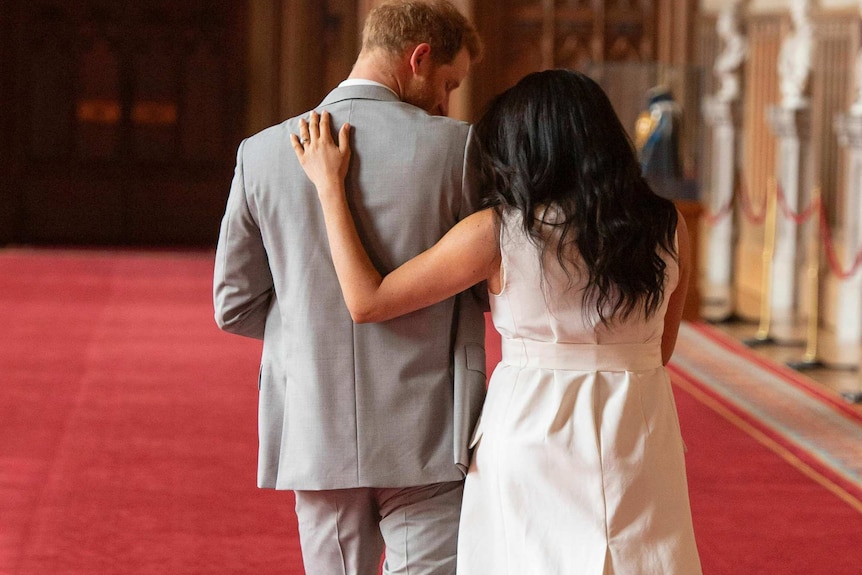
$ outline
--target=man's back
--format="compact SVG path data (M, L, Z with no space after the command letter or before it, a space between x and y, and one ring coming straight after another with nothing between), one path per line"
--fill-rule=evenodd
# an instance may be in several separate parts
M329 489L365 486L396 487L462 479L454 460L465 465L467 435L475 419L484 390L483 318L473 298L452 299L386 323L354 325L346 308L331 263L315 189L305 177L292 152L289 134L299 132L296 118L247 139L240 148L232 191L223 225L216 264L216 317L225 330L265 339L261 375L259 486L286 489ZM351 122L354 151L347 189L360 234L378 269L385 273L433 245L447 230L477 207L469 153L470 131L468 124L434 116L400 101L384 87L354 86L335 89L319 108L329 110L336 124Z

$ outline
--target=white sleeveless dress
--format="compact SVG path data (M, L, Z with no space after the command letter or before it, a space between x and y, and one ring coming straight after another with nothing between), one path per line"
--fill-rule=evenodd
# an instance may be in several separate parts
M669 378L661 363L660 345L668 297L678 283L679 269L674 259L666 255L667 279L663 307L648 320L639 315L606 326L598 322L596 311L584 310L579 285L571 289L553 254L546 258L543 282L536 247L529 243L514 217L506 216L501 227L503 286L500 294L491 296L492 319L502 338L502 360L492 375L482 416L473 438L476 449L466 482L459 537L458 575L700 575L701 569L692 527L681 435Z

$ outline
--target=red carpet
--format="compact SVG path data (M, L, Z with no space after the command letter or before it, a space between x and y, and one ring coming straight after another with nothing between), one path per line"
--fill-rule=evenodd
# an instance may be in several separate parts
M255 488L257 342L220 333L213 325L210 294L211 254L53 252L0 250L0 316L6 319L0 342L0 575L90 574L302 574L291 495ZM677 381L677 396L684 435L689 447L688 465L695 526L706 575L859 574L862 558L858 543L862 513L748 433L752 431L689 382Z
M858 544L862 528L861 508L848 504L802 468L792 465L759 440L769 441L718 404L714 404L679 377L674 377L676 395L684 437L688 447L687 461L693 517L705 574L814 575L859 574L862 570L862 551ZM704 401L713 408L705 408Z
M3 392L0 404L0 573L12 575L94 574L248 574L302 573L290 495L256 489L256 380L259 344L220 333L211 319L211 254L138 256L133 254L0 252L0 315L7 320L0 335L0 376Z

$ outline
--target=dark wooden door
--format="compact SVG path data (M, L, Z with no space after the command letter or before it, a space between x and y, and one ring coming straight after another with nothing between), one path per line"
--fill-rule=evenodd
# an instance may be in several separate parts
M0 201L0 243L98 245L214 245L243 125L245 61L245 3L233 0L0 0L0 22L3 74L3 98L0 173L4 181Z

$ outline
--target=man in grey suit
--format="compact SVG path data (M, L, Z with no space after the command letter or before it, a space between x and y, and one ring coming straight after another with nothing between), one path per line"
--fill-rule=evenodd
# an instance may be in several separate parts
M264 339L259 381L259 487L294 490L305 572L316 575L376 575L385 548L384 573L450 574L455 572L455 555L463 480L469 458L468 444L485 392L484 323L482 302L470 292L386 323L357 325L352 322L333 269L315 189L304 174L291 147L290 135L300 133L297 117L247 138L239 147L235 173L221 228L215 263L214 296L216 323L227 332ZM326 97L316 110L328 110L337 125L348 121L355 128L353 157L347 181L351 205L362 238L380 272L386 273L434 244L447 230L478 207L475 148L470 125L446 117L450 92L459 86L482 50L474 26L445 0L398 0L380 5L369 14L363 34L363 47L349 78Z

